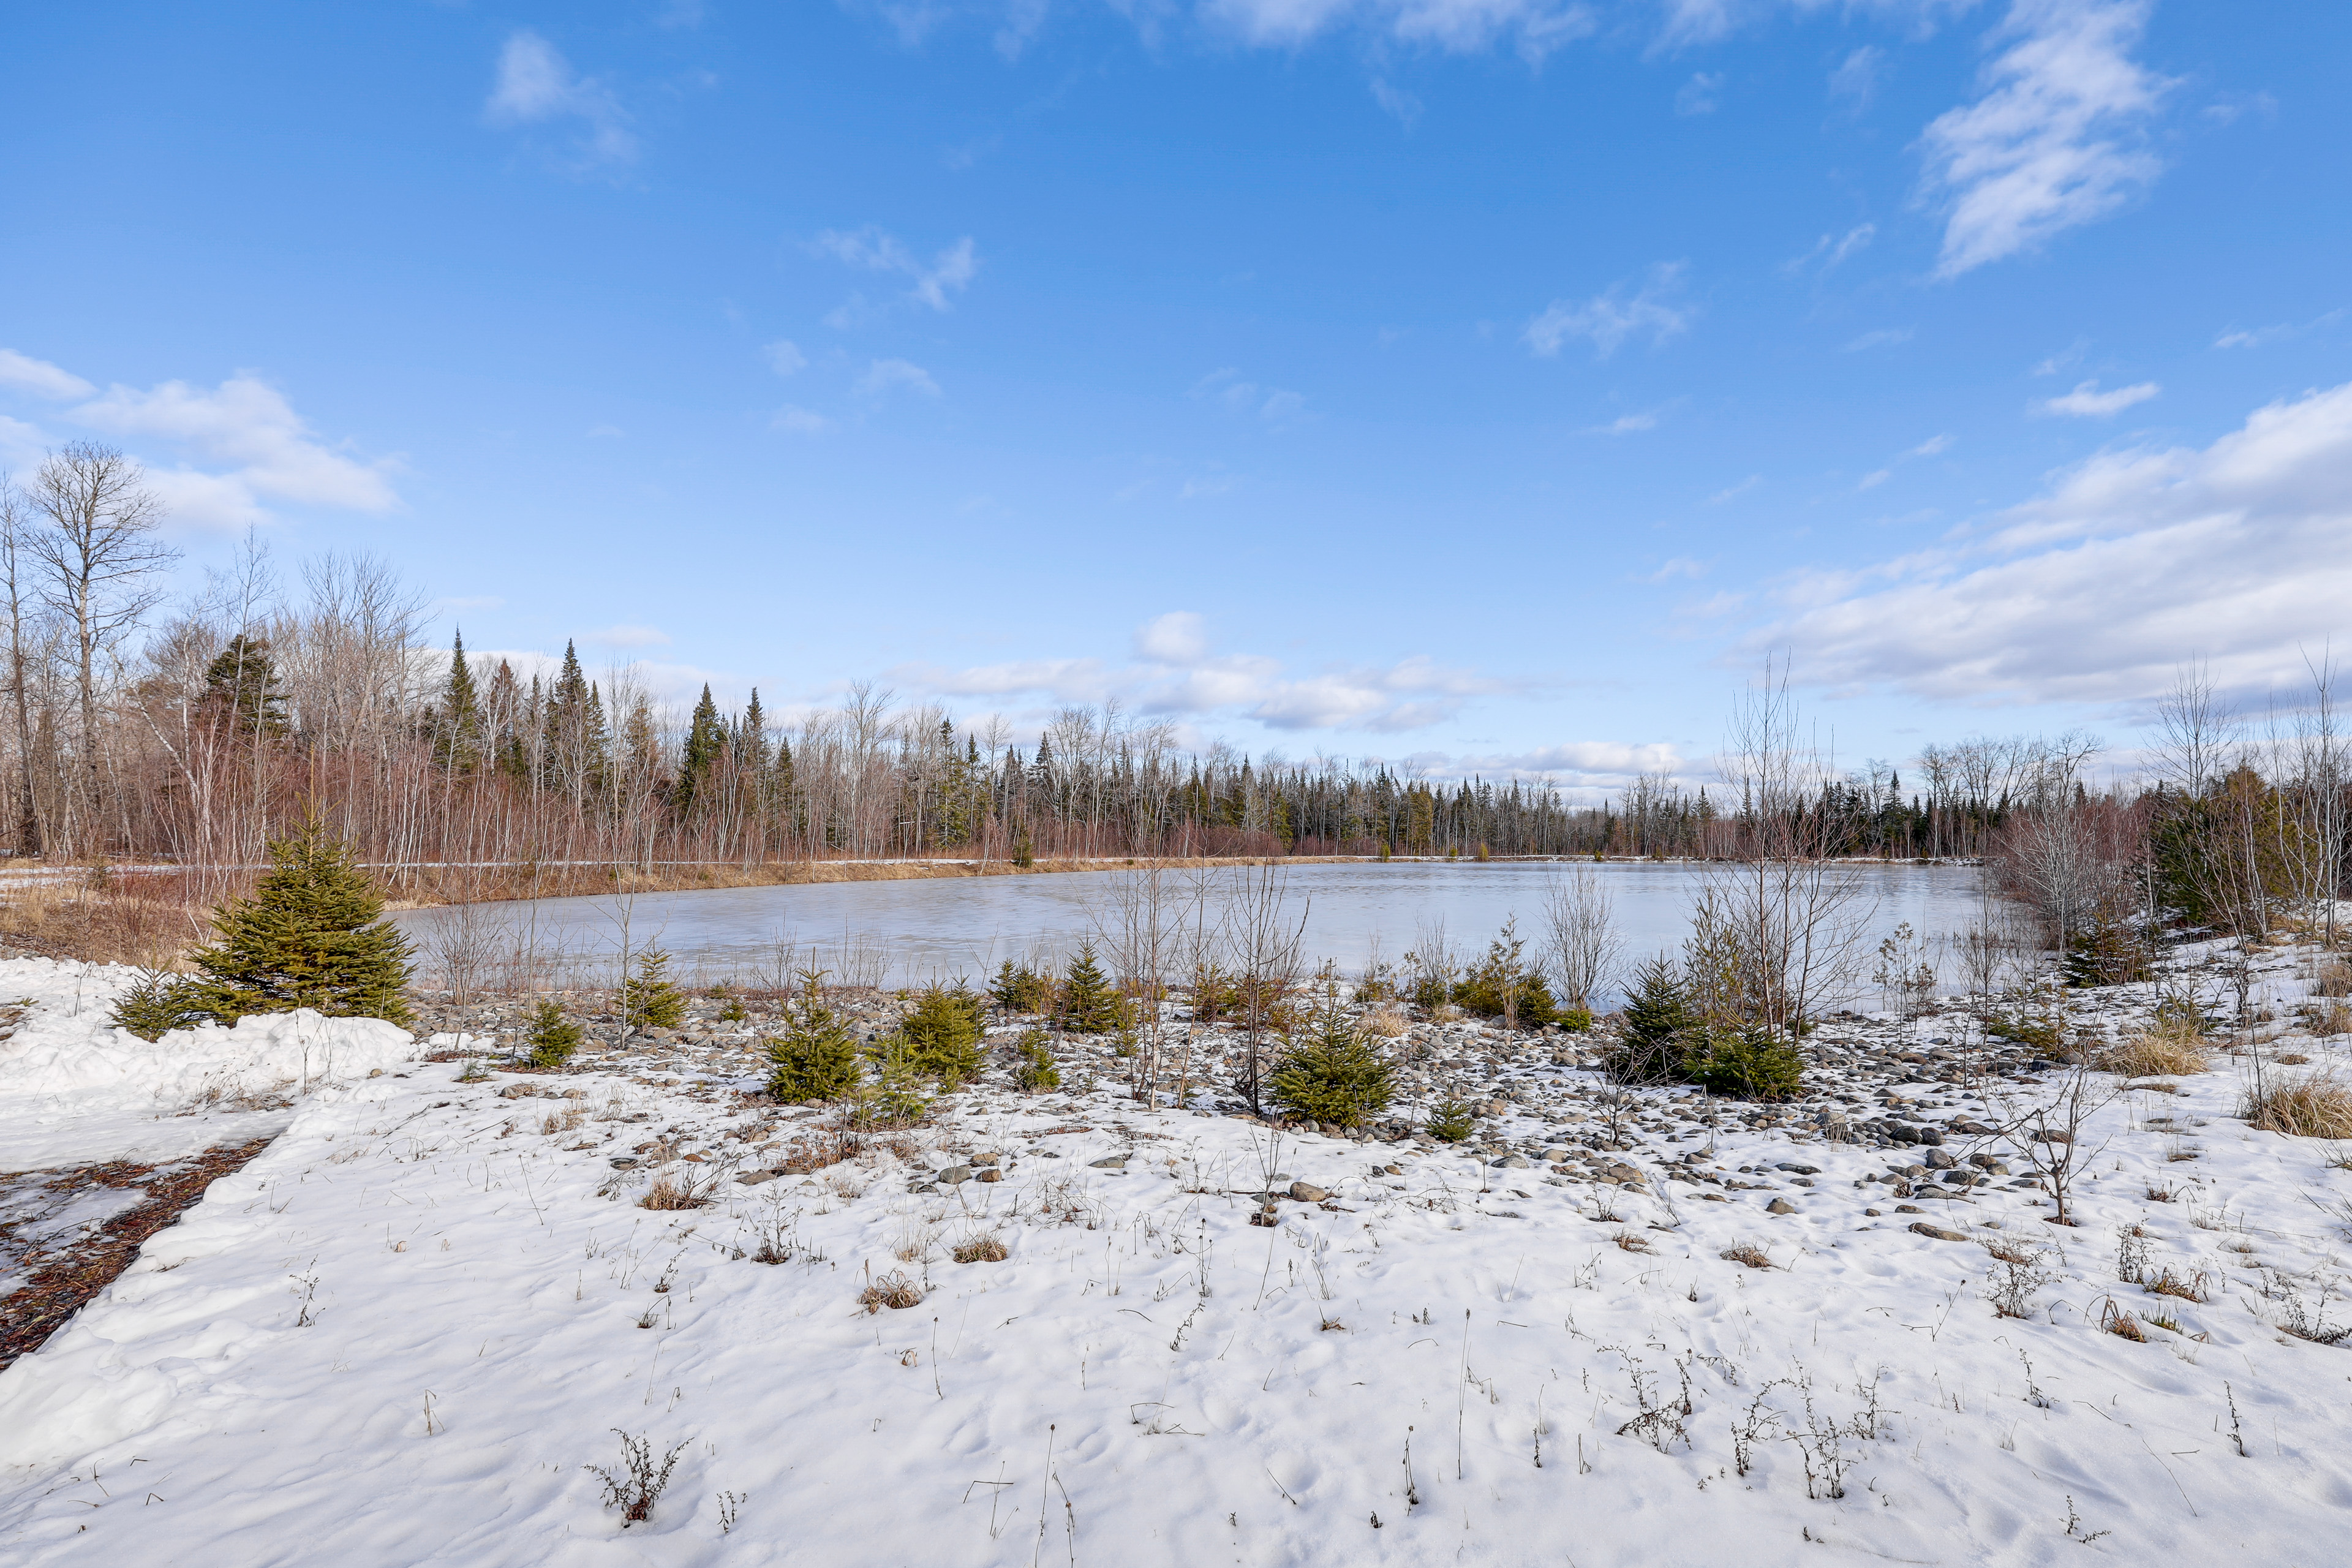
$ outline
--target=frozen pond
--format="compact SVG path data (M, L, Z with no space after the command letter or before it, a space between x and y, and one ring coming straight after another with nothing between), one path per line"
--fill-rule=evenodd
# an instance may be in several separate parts
M434 933L462 919L494 927L508 949L520 935L585 969L604 969L623 947L656 942L673 954L680 975L786 985L793 970L813 961L843 980L903 984L961 975L980 983L1005 959L1053 962L1118 924L1112 902L1122 871L856 882L538 900L476 906L470 918L448 908L407 911L395 918L433 960ZM1539 952L1546 887L1580 862L1318 864L1286 868L1290 925L1304 918L1303 948L1310 964L1328 957L1352 975L1375 957L1393 963L1444 925L1444 937L1460 955L1474 956L1514 914L1531 957ZM1980 919L1979 874L1974 867L1863 863L1849 868L1862 884L1874 942L1903 921L1928 939L1958 933ZM1580 863L1606 880L1628 958L1679 948L1686 931L1693 888L1711 868L1688 864ZM1233 879L1258 873L1234 867L1206 873L1210 926ZM1189 899L1202 873L1168 871L1162 880L1181 902Z

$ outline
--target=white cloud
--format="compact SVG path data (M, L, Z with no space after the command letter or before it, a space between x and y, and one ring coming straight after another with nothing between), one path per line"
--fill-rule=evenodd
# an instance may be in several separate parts
M2160 385L2153 381L2101 392L2095 380L2080 383L2070 393L2041 401L2032 406L2034 412L2049 415L2090 417L2107 417L2160 395Z
M1631 743L1617 742L1589 741L1560 743L1530 752L1448 758L1444 771L1449 774L1498 776L1568 775L1572 783L1588 787L1617 787L1643 774L1679 775L1686 764L1677 747L1668 742Z
M1866 107L1874 96L1884 70L1885 58L1884 51L1874 46L1864 46L1852 50L1829 79L1829 90L1833 97L1848 100L1858 108Z
M1177 611L1165 614L1138 628L1133 644L1139 658L1157 663L1178 665L1193 664L1207 656L1207 646L1203 619L1197 612Z
M1878 329L1859 335L1843 345L1843 352L1850 353L1863 352L1876 348L1895 346L1909 342L1915 334L1912 328L1896 329Z
M1818 266L1819 272L1826 273L1868 246L1875 237L1875 224L1865 222L1850 229L1843 235L1823 234L1808 251L1781 264L1779 269L1784 276L1796 276Z
M1587 427L1584 433L1615 436L1646 432L1656 428L1661 420L1663 410L1654 409L1626 414L1607 424Z
M1560 0L1203 0L1201 12L1213 23L1255 45L1295 48L1325 32L1353 26L1407 43L1429 45L1455 54L1479 51L1508 40L1521 58L1536 63L1559 47L1592 33L1599 25L1591 5Z
M2302 323L2280 323L2252 330L2236 329L2223 332L2217 338L2213 346L2220 349L2261 347L2273 342L2290 340L2317 328L2333 324L2343 317L2344 312L2341 309L2325 313L2310 321Z
M2352 595L2352 383L2266 405L2208 447L2129 448L2105 452L2056 477L2045 496L2000 515L1988 531L1861 571L1810 574L1783 587L1790 614L1752 638L1752 647L1794 649L1801 668L1829 684L1895 687L1921 696L1972 702L2138 701L2164 689L2183 659L2209 660L2218 681L2243 691L2303 679L2302 654L2343 635L2343 606Z
M1424 110L1422 100L1412 92L1393 87L1382 79L1373 78L1370 83L1370 89L1378 106L1410 131Z
M811 244L810 249L861 269L898 275L909 279L908 297L942 313L951 308L950 296L966 289L981 267L973 239L966 236L936 254L929 263L922 262L897 238L870 224L856 231L823 230Z
M793 405L785 405L771 417L770 427L775 430L802 435L816 435L832 428L835 422L821 414Z
M13 386L47 399L59 401L89 395L95 389L91 384L54 364L26 356L10 349L0 348L0 385Z
M2038 377L2058 374L2077 363L2084 358L2090 345L2088 338L2077 338L2068 348L2046 356L2032 367L2032 374Z
M1189 391L1193 398L1213 400L1230 412L1257 416L1271 425L1279 425L1303 412L1305 395L1288 389L1266 386L1241 377L1237 369L1224 366L1201 378Z
M1679 578L1696 579L1705 574L1709 563L1687 557L1675 557L1665 562L1655 571L1637 579L1646 583L1662 584Z
M201 526L242 527L268 521L265 499L373 512L389 510L399 503L388 476L392 459L364 463L320 443L278 390L250 373L234 376L210 390L173 380L143 391L115 384L96 398L68 409L65 417L118 437L163 439L213 462L233 465L226 472L150 468L148 478L179 521Z
M780 376L789 377L806 366L808 362L804 353L791 340L780 340L764 346L761 352L772 372Z
M587 633L585 640L605 647L619 648L635 648L669 645L673 640L669 635L655 626L635 624L620 624Z
M575 118L583 123L587 138L580 149L584 163L624 164L635 157L638 147L626 115L610 91L595 79L578 76L559 51L541 35L527 28L511 33L499 53L495 86L485 106L485 115L491 124L518 125Z
M908 390L930 397L940 396L940 389L930 374L919 366L903 359L889 358L874 360L856 383L856 390L860 395L878 400L895 390Z
M1685 268L1680 261L1656 265L1643 286L1628 299L1622 283L1579 305L1556 300L1528 323L1522 335L1533 353L1543 357L1554 357L1570 338L1586 338L1592 342L1599 359L1608 359L1627 339L1647 332L1654 348L1686 330L1696 308L1668 303L1670 297L1678 291Z
M1034 694L1055 702L1099 702L1115 696L1142 713L1168 716L1223 715L1283 730L1341 729L1391 733L1422 728L1454 717L1474 696L1509 689L1507 683L1411 657L1384 667L1358 667L1294 676L1276 660L1260 656L1213 653L1198 614L1180 611L1155 617L1133 634L1134 662L1114 667L1097 658L1029 659L952 670L911 665L889 672L894 683L949 696L1004 697Z
M1677 91L1675 101L1675 113L1685 116L1699 116L1711 113L1718 107L1717 95L1726 79L1724 73L1696 72Z
M1738 483L1716 493L1707 498L1709 505L1723 504L1761 486L1764 482L1761 474L1751 474Z
M1982 72L1984 97L1937 118L1923 135L1927 191L1945 205L1948 222L1937 273L1945 279L2038 247L2053 236L2111 213L2158 175L2160 162L2141 144L2145 127L2172 83L2126 58L2146 23L2149 0L2016 0L1994 37L2015 41Z

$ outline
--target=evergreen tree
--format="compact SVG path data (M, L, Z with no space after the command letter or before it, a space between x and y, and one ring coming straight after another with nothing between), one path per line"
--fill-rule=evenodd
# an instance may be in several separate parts
M1683 1068L1686 1039L1696 1023L1683 983L1671 962L1661 955L1643 963L1636 970L1633 993L1624 1010L1619 1039L1608 1060L1611 1075L1620 1082L1662 1082L1674 1078Z
M802 994L786 1008L787 1026L784 1036L768 1042L767 1051L773 1067L768 1086L771 1097L789 1104L837 1099L857 1087L860 1075L856 1044L848 1026L824 1003L820 972L803 971Z
M242 633L233 637L207 667L205 679L205 701L227 716L237 733L277 738L289 731L268 643L265 638Z
M454 637L451 664L440 705L436 737L436 759L444 768L455 773L469 773L478 766L482 756L482 712L475 681L464 652L461 629Z
M413 1020L404 994L412 975L411 946L394 927L381 919L383 901L345 843L331 836L321 819L312 814L292 836L270 844L271 867L250 897L215 911L216 943L194 953L201 1013L228 1023L242 1016L310 1008L332 1016L376 1017L405 1026Z
M1073 1033L1105 1034L1125 1026L1127 1010L1122 1001L1107 982L1091 942L1083 943L1077 959L1073 963L1061 989L1056 1016L1060 1026Z
M657 947L649 946L640 951L633 973L625 978L620 999L623 1026L633 1029L674 1028L683 1020L688 1000L683 991L667 978L668 953Z
M693 713L684 745L677 788L677 805L681 816L688 814L707 795L712 771L728 742L709 686L706 683Z
M1335 994L1318 1012L1313 1029L1303 1041L1290 1046L1276 1061L1267 1081L1275 1102L1294 1116L1328 1126L1357 1128L1368 1122L1388 1106L1393 1092L1391 1065L1341 1009Z
M950 1088L964 1080L977 1078L983 1064L984 1019L982 1001L960 983L951 988L935 984L926 987L900 1028L909 1046L913 1065L919 1072L939 1079Z
M529 1065L549 1071L564 1066L583 1041L581 1026L568 1019L554 1001L543 1000L537 1005L525 1042Z

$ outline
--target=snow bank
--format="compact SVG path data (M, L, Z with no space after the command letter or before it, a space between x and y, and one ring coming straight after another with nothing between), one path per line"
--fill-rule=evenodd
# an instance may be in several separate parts
M187 1136L143 1136L136 1124L189 1112L237 1110L321 1084L355 1079L411 1065L422 1053L411 1034L381 1020L329 1018L311 1010L243 1018L231 1027L208 1025L145 1041L110 1022L114 1000L140 973L131 967L26 959L0 962L0 1000L26 1007L8 1037L0 1040L0 1164L17 1169L89 1159L170 1157L224 1140L222 1129L183 1128Z

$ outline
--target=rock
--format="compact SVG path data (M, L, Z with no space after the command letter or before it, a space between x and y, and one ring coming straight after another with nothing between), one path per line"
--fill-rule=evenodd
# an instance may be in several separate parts
M371 1069L366 1076L371 1079L379 1078L384 1076L384 1069L380 1068Z
M612 1157L609 1163L613 1168L624 1170L635 1167L640 1163L639 1158L632 1156Z
M1911 1232L1939 1240L1956 1242L1966 1242L1972 1239L1965 1233L1937 1226L1928 1222L1922 1221L1914 1223L1907 1227Z
M1327 1190L1303 1181L1294 1181L1288 1189L1290 1197L1298 1202L1318 1204L1328 1199L1329 1194Z
M1786 1215L1799 1212L1796 1206L1783 1198L1776 1197L1766 1205L1768 1213L1778 1215Z
M739 1184L748 1185L756 1185L775 1180L782 1173L771 1170L756 1170L739 1174L736 1178Z
M1958 1163L1951 1154L1939 1148L1931 1148L1924 1157L1924 1164L1928 1171L1948 1171L1956 1167Z
M1796 1175L1808 1176L1818 1174L1820 1168L1812 1165L1791 1163L1782 1163L1776 1165L1775 1169Z
M1927 1146L1941 1145L1944 1136L1942 1130L1929 1126L1923 1126L1916 1130L1916 1142L1922 1145Z
M976 1153L969 1157L969 1163L975 1167L997 1166L1003 1163L1003 1158L1000 1152L991 1152L982 1153Z
M934 1179L939 1184L947 1185L957 1184L971 1179L973 1173L970 1166L964 1165L956 1165L942 1169Z
M1492 1166L1496 1168L1522 1169L1530 1168L1530 1162L1522 1154L1511 1153L1492 1161Z
M1883 1211L1875 1207L1868 1207L1864 1210L1864 1216L1878 1217L1882 1215Z
M1002 1171L993 1166L980 1168L974 1173L974 1179L982 1184L1001 1182L1003 1178Z
M1128 1162L1129 1156L1124 1154L1118 1154L1089 1162L1090 1168L1123 1171L1125 1165Z

